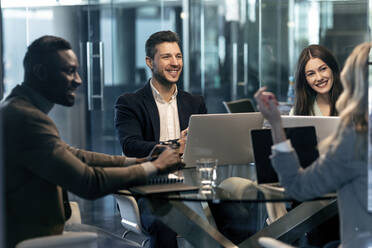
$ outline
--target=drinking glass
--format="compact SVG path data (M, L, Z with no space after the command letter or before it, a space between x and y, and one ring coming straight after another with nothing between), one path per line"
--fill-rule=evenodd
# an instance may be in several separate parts
M201 187L201 193L212 193L213 189L216 185L217 175L217 169L218 161L217 159L209 158L203 158L196 161L197 171L197 172Z

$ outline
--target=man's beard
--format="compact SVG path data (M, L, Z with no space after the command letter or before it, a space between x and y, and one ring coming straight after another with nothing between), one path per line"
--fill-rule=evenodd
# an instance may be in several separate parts
M165 77L161 74L155 71L153 71L153 77L161 84L165 86L170 86L177 83L179 79L178 77L178 80L176 82L172 82L170 81Z

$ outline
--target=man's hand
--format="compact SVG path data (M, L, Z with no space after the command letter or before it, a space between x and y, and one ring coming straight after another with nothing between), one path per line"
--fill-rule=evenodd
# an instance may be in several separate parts
M152 162L154 166L158 169L158 173L161 174L166 174L183 168L185 164L181 162L179 155L177 151L173 149L168 148L162 152L156 160Z
M181 132L181 136L179 140L178 139L178 143L180 144L179 150L178 148L179 154L183 154L184 152L185 147L187 139L188 128L187 128L182 131Z
M166 145L158 144L154 146L147 158L149 160L147 161L152 161L158 158L161 153L168 148Z
M144 163L149 161L147 157L143 157L145 158L136 158L136 164Z

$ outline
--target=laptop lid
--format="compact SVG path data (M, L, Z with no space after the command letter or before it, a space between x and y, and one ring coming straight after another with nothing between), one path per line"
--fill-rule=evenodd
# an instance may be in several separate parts
M189 122L189 127L184 155L184 161L187 166L194 166L199 158L214 158L218 159L218 164L247 164L253 161L253 154L251 145L250 130L261 128L263 124L263 118L260 112L253 113L218 114L191 115Z
M340 119L339 117L331 116L333 117L327 116L282 116L283 127L287 127L310 126L314 126L316 130L316 134L318 139L318 142L320 142L324 139L330 135L337 129Z
M257 180L258 184L267 183L273 183L278 182L278 178L276 173L274 169L271 164L270 156L271 154L271 146L273 145L271 133L271 129L262 129L260 130L251 130L252 143L254 155ZM317 148L317 141L315 129L313 126L309 126L303 127L284 128L288 139L290 139L293 147L297 153L302 167L305 168L318 158L319 154Z

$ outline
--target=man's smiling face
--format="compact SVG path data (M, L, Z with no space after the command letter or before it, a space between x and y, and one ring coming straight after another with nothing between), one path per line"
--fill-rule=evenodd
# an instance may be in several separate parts
M147 57L147 63L151 70L152 70L153 76L159 83L164 84L174 84L178 82L182 69L183 65L182 54L177 42L164 42L155 46L155 54L153 59Z
M51 58L51 63L47 66L48 70L48 74L47 83L50 84L50 89L46 97L52 102L66 106L73 106L75 101L75 92L78 87L83 83L78 72L78 60L74 52L70 49L66 50L60 50L55 53Z

